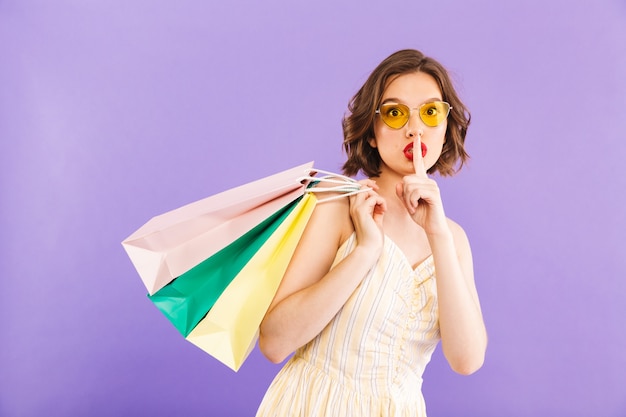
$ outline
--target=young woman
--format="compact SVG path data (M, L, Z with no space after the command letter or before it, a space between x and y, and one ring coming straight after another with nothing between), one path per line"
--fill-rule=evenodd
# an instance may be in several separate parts
M467 158L463 143L471 117L454 90L445 67L416 50L402 50L391 55L378 66L350 102L350 113L344 120L344 147L348 156L343 173L353 176L361 171L369 178L360 182L372 190L317 206L277 293L261 325L259 343L260 349L272 362L279 363L295 351L294 355L276 377L265 396L256 416L426 416L425 405L421 393L422 373L440 339L446 359L454 371L467 376L480 368L484 360L487 338L474 281L470 246L462 227L446 217L437 184L428 174L452 175Z

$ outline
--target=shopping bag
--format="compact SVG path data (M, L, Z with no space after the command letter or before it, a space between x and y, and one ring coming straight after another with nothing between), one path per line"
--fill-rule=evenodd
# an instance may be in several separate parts
M189 334L186 339L231 368L237 371L254 347L258 336L258 328L276 292L297 245L311 216L317 200L314 194L308 193L300 200L295 208L271 235L239 273L234 278L207 314Z
M303 194L304 190L303 177L311 175L313 162L304 164L197 201L153 218L124 240L122 244L150 294L155 293L175 278L183 274L240 237L263 220Z
M276 212L226 247L183 274L149 297L152 301L179 331L183 336L187 336L212 307L217 299L236 276L259 250L286 219L298 204L299 200L296 200Z
M313 163L308 163L210 197L153 218L122 243L148 290L148 296L187 339L235 370L239 368L255 344L260 323L279 285L314 208L317 204L368 190L353 179L313 168ZM315 195L331 192L334 196L317 199ZM317 173L329 174L323 177L316 177Z

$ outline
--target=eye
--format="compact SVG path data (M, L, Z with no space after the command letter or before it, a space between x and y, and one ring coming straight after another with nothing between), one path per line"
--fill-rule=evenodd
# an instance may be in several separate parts
M389 118L400 118L404 117L406 113L404 112L402 108L396 105L390 105L384 107L384 115Z
M427 116L434 117L435 115L436 117L439 112L437 105L435 103L431 103L424 105L424 107L423 114Z

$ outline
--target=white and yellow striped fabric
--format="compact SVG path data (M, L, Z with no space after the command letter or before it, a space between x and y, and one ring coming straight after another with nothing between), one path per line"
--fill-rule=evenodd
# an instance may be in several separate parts
M409 264L405 256L392 240L386 238L383 252L379 260L335 317L317 337L297 351L275 378L268 390L257 413L257 417L354 416L407 417L426 416L426 411L421 389L423 372L440 338L439 329L434 264L431 256L414 269ZM355 237L354 233L339 249L334 264L340 262L354 247Z

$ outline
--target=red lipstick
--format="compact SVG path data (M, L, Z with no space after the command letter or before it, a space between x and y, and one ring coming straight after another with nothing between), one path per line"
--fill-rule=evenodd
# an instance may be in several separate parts
M403 151L406 158L412 161L413 159L413 149L414 145L412 141L405 147ZM426 157L425 156L427 152L427 148L423 141L421 144L422 157Z

